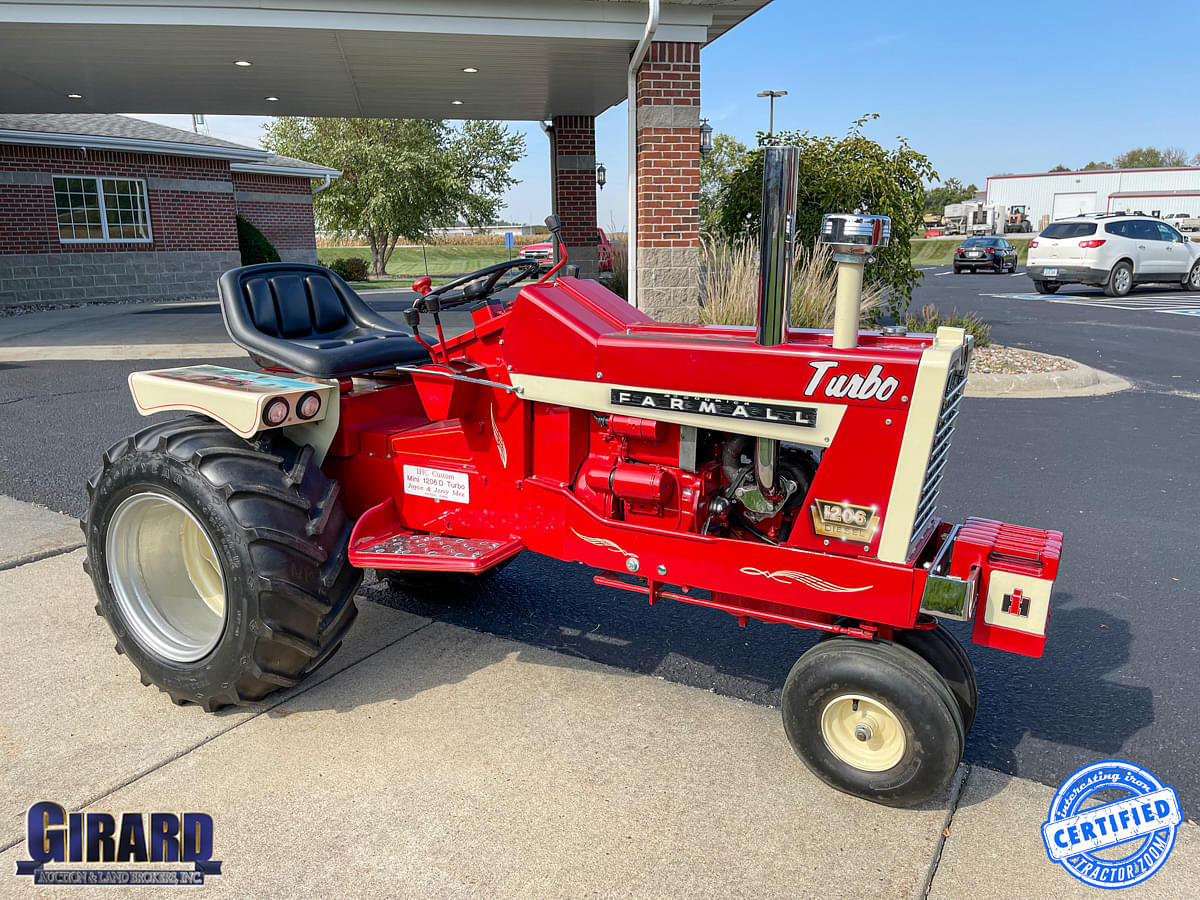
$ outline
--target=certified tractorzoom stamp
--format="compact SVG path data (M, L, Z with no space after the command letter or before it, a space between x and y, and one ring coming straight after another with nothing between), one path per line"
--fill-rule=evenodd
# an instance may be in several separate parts
M1107 760L1080 769L1064 782L1052 800L1047 820L1041 829L1049 859L1060 864L1071 874L1088 885L1108 889L1128 887L1146 880L1164 864L1173 846L1182 815L1174 788L1161 784L1149 771L1125 761ZM1102 793L1106 802L1095 803L1095 795ZM1111 848L1120 848L1112 853L1099 853Z

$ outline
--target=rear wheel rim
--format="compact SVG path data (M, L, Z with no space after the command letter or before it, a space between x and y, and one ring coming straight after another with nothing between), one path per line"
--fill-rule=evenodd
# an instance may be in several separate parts
M223 573L212 539L195 515L175 499L159 493L141 492L124 499L114 512L105 537L109 580L117 606L140 644L159 657L178 663L191 663L206 657L217 645L224 631L227 607Z
M822 711L820 722L822 736L830 752L844 763L862 771L883 772L895 767L903 758L906 750L906 740L904 730L897 716L878 699L859 694L845 694L831 700Z
M1131 276L1129 269L1125 267L1120 267L1114 274L1114 286L1117 291L1121 293L1127 292L1130 288Z

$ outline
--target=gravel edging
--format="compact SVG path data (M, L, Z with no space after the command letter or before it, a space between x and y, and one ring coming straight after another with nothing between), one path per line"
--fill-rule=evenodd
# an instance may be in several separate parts
M1131 388L1132 384L1125 379L1066 358L1043 354L1035 354L1056 362L1059 366L1055 370L1017 374L996 374L974 373L969 375L965 393L969 397L1046 398L1092 396L1111 394Z

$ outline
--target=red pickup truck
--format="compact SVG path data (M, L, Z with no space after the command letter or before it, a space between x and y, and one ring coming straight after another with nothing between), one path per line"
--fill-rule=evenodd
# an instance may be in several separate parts
M522 248L519 255L521 258L541 260L542 268L549 269L553 264L553 251L552 244L548 241L527 245ZM597 231L599 236L598 246L599 270L603 273L612 271L611 244L604 231L598 227Z

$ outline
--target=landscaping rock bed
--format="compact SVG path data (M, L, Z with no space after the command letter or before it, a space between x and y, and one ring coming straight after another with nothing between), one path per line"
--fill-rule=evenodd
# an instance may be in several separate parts
M1077 365L1073 361L1067 359L1020 348L992 344L986 347L976 347L972 354L969 371L972 374L1010 374L1015 375L1069 370Z

